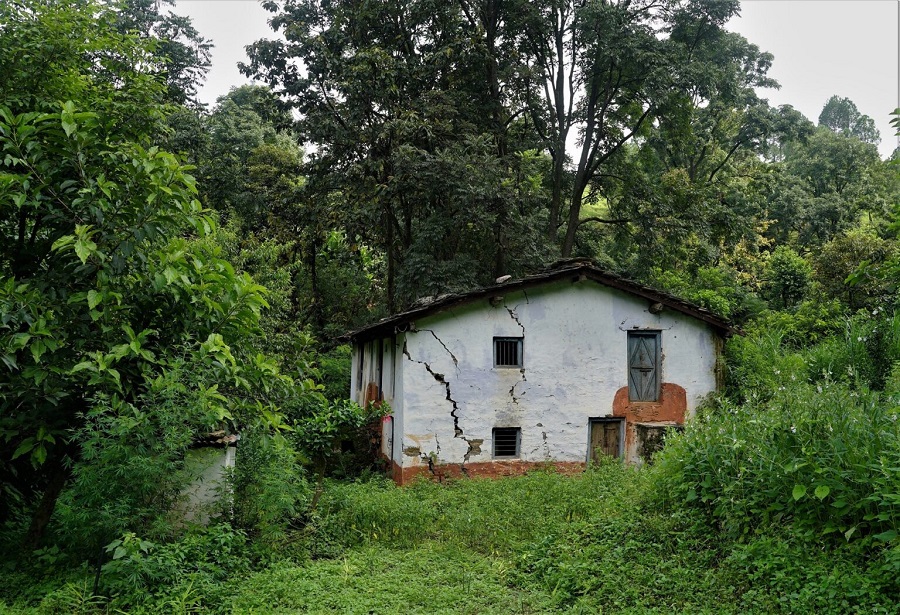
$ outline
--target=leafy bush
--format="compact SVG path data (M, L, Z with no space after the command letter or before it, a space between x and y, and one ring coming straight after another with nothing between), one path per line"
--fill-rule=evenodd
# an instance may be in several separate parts
M264 433L245 433L241 442L233 476L233 484L235 495L234 519L236 524L252 533L258 544L258 551L267 556L280 549L285 549L292 540L291 529L302 525L298 522L308 507L312 497L312 489L307 480L299 455L285 438L273 438Z
M832 313L829 306L805 303L795 313L768 313L748 327L749 335L728 341L728 397L714 400L679 434L673 434L651 470L652 497L662 508L680 515L699 515L691 525L696 532L716 528L722 537L724 566L732 572L742 610L764 612L891 612L900 594L897 572L900 561L900 471L900 428L897 387L900 382L900 317L865 313L841 319L838 333L798 351L790 336L811 325L816 330L830 319L807 317Z
M647 281L650 285L695 303L710 310L722 317L740 321L759 313L766 304L741 284L735 271L724 267L701 267L692 274L669 270L653 269Z
M810 384L797 382L777 393L768 404L738 406L723 400L689 424L683 435L672 438L657 459L659 485L670 501L702 510L712 522L734 538L766 527L791 523L796 531L815 537L831 537L843 541L855 538L874 540L873 546L894 541L900 517L900 501L893 496L900 490L900 474L891 470L900 460L900 428L897 410L885 403L876 393L857 391L841 383Z
M870 310L891 299L894 293L891 288L894 282L891 277L883 275L879 270L896 255L896 247L889 242L873 235L860 232L852 232L837 237L824 245L814 260L815 276L827 296L839 299L852 309L866 308ZM867 265L863 274L859 273L860 262ZM855 273L852 283L848 282L848 277Z
M896 613L898 590L894 573L884 570L879 558L869 559L866 548L859 545L848 548L828 548L775 529L773 533L751 538L745 543L733 543L723 565L731 571L740 596L739 607L740 612L777 613Z
M836 300L822 300L814 299L801 302L792 309L779 311L767 311L762 313L745 327L748 333L762 332L776 330L781 334L783 343L790 348L808 347L842 330L846 322L847 309Z
M855 384L877 390L883 389L890 375L893 366L900 358L900 316L877 318L878 309L871 314L864 312L846 320L842 332L810 348L803 354L808 365L808 374L811 381L824 377Z
M72 485L62 493L57 512L59 534L55 541L71 556L79 553L93 558L100 548L125 532L132 532L153 540L161 540L171 537L173 529L171 512L183 489L191 478L185 470L185 454L195 433L210 430L220 421L224 399L211 382L216 376L195 363L189 366L181 362L154 380L147 391L132 404L112 396L98 395L92 408L85 413L84 426L75 433L82 449L79 459L74 465Z
M765 293L770 302L779 309L788 308L798 303L805 297L811 281L812 269L810 265L791 248L784 246L779 246L772 253L767 262L765 274L766 278Z
M207 585L223 581L234 574L247 569L248 561L245 556L246 534L226 524L214 524L206 528L198 529L188 533L180 539L164 545L158 545L140 538L129 532L106 546L111 559L104 565L101 578L103 588L113 595L119 595L132 599L146 592L155 594L163 590L171 592L186 580L191 579L196 583Z
M782 381L783 377L802 377L805 373L805 365L801 357L795 354L782 352L783 343L785 338L784 331L776 326L752 331L746 336L736 336L728 340L725 349L725 389L730 398L742 401L752 400L766 400L772 397Z

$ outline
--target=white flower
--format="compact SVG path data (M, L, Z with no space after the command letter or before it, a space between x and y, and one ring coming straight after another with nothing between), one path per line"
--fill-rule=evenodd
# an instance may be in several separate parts
M790 428L791 433L796 433L796 427L792 425Z

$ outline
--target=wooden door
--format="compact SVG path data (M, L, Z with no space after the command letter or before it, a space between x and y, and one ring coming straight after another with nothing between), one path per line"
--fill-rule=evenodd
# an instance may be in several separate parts
M596 420L591 422L590 447L590 456L592 461L599 461L600 454L615 458L621 457L621 444L622 420L618 419L610 420Z
M628 369L629 401L658 401L660 385L660 347L659 332L628 332Z

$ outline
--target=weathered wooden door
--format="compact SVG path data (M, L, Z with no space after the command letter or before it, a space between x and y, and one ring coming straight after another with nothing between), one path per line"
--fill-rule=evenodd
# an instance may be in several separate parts
M660 379L660 361L659 332L628 332L628 373L629 395L630 401L657 401L659 397Z
M617 419L611 420L596 420L591 422L590 447L590 456L592 461L598 462L601 455L605 455L617 458L621 456L621 443L622 421Z

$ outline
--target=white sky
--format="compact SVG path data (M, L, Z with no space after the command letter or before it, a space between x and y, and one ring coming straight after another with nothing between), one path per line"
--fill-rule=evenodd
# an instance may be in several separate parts
M815 123L828 97L835 94L852 99L861 112L874 119L882 137L880 152L886 158L900 142L889 123L891 111L900 105L900 0L742 0L741 17L729 21L728 29L736 31L775 57L769 75L781 83L781 89L760 91L773 105L791 104ZM236 62L246 61L245 46L260 38L270 38L274 35L266 23L270 15L256 0L179 0L174 12L190 16L199 32L214 43L212 66L206 83L200 91L201 100L211 105L232 87L249 82L237 71Z

